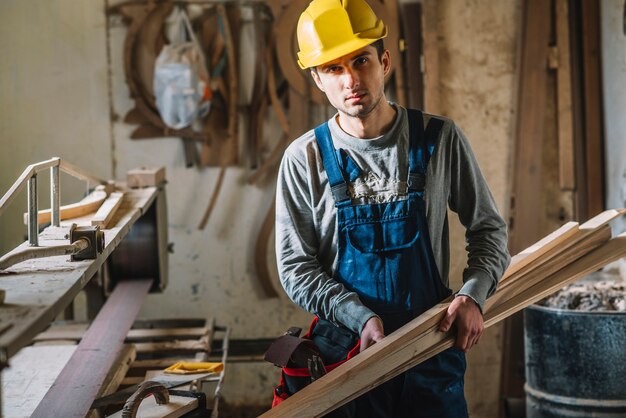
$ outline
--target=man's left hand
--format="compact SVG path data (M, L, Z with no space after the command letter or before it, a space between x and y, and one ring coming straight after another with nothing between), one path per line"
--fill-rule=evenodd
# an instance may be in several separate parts
M483 332L484 328L483 316L476 302L467 296L461 295L454 298L448 309L445 317L439 325L439 331L447 332L451 327L454 322L457 332L456 342L455 346L460 350L465 352L469 351L471 347L477 344Z

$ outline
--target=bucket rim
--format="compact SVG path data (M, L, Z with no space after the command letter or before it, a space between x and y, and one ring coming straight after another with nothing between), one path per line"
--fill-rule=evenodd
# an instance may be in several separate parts
M626 316L626 311L586 311L570 309L566 309L550 307L545 306L534 303L536 304L529 305L526 309L557 313L563 315L570 315L593 316Z

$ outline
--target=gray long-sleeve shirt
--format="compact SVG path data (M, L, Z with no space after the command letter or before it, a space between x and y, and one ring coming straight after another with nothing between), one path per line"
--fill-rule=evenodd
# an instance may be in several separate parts
M333 278L337 263L337 224L335 204L313 131L309 131L292 143L285 152L278 175L276 205L276 248L279 276L285 291L293 301L304 309L359 333L367 320L376 314L360 302L356 293L349 291ZM486 298L494 292L497 284L510 260L507 248L506 224L498 213L495 203L465 136L452 120L442 118L444 123L427 169L425 193L426 210L432 249L442 282L447 287L449 282L449 242L447 208L457 212L466 232L468 263L463 273L463 285L458 294L470 296L482 308ZM333 117L328 123L335 148L345 150L361 169L360 176L348 185L354 204L371 204L407 198L408 158L409 143L407 113L404 108L394 105L397 110L395 122L387 133L377 138L363 139L353 137L344 132ZM424 127L432 116L424 113Z

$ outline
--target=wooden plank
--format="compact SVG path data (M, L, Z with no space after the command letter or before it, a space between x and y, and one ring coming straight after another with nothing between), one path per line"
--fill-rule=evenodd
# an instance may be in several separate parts
M120 385L125 387L127 386L136 385L141 383L145 380L145 376L132 376L128 377L124 377L121 382Z
M126 338L126 342L130 342L149 341L167 339L185 339L200 338L207 335L208 329L205 327L198 327L194 328L173 328L151 329L131 329ZM32 341L41 341L65 339L66 340L80 340L84 334L87 328L87 324L70 324L72 325L54 326L48 330L37 335Z
M603 119L603 110L601 68L600 17L600 8L598 0L587 0L581 2L583 62L584 114L585 149L584 153L587 185L586 189L587 211L583 216L588 217L596 214L604 209L604 171L603 144L604 140Z
M29 417L52 385L60 372L76 350L77 345L65 345L63 346L29 347L25 347L11 359L10 366L2 370L2 404L1 416L6 418L17 417Z
M120 386L130 367L130 365L136 358L136 350L134 346L129 344L125 344L120 352L118 357L113 364L103 383L102 387L96 396L97 398L114 393ZM92 409L87 416L89 418L96 418L105 417L104 413L98 410Z
M97 211L107 197L107 194L104 190L103 186L98 186L95 190L79 202L73 204L62 206L60 208L60 220L64 220L81 217ZM51 222L51 210L49 209L38 211L38 222L39 224ZM23 213L24 224L28 224L28 213Z
M520 275L528 274L532 270L537 270L540 268L546 268L545 263L551 261L560 262L561 266L563 260L551 260L559 257L570 249L573 245L584 245L586 239L596 240L598 234L602 235L607 227L610 221L626 213L625 210L610 209L605 211L579 226L577 222L569 222L525 250L521 253L513 257L511 266L507 269L498 286L500 288L506 287L510 283L519 278Z
M115 212L119 207L121 205L124 193L120 192L112 192L100 207L96 213L93 217L91 221L91 226L99 226L103 229L105 229L112 218Z
M190 361L188 362L198 361L192 357L172 357L170 358L152 359L148 359L136 360L130 364L130 368L135 369L164 369L171 366L176 363L180 361Z
M549 2L542 0L526 0L524 4L520 58L515 154L513 188L513 200L511 209L513 222L511 226L511 231L509 244L511 253L517 253L542 236L540 232L541 206L536 204L537 191L542 189L541 168L546 104L547 70L547 62L551 11Z
M597 270L611 262L626 256L626 232L609 241L541 281L514 294L504 303L490 305L485 318L485 325L489 326L503 318L552 294L567 285Z
M55 411L56 416L71 417L84 417L89 410L92 402L100 390L107 374L122 348L123 341L141 307L142 303L152 284L152 279L125 281L118 283L107 301L85 334L76 351L55 382L35 411L32 417L48 417L50 411Z
M177 340L175 341L154 342L142 343L136 343L137 352L142 354L147 353L192 353L201 352L210 353L211 348L206 341L200 340Z
M581 254L589 252L608 240L611 235L610 226L606 225L593 231L582 231L575 249L570 246L562 251L558 251L551 259L534 269L531 273L519 276L517 280L512 280L507 288L504 289L507 291L498 292L488 299L489 303L486 307L504 303L506 300L511 298L510 295L522 292L522 290L535 285L541 285L545 278L555 273L564 268L579 258Z
M405 58L405 65L407 77L406 84L406 88L408 95L407 106L411 108L420 109L424 109L424 83L422 67L422 37L423 29L421 17L422 17L422 4L417 2L404 2L399 5L401 8L402 30L406 45Z
M408 106L406 95L404 68L404 55L400 49L400 41L398 31L399 33L400 26L398 8L398 1L384 1L384 7L388 17L384 20L388 23L389 39L390 43L386 45L390 52L392 59L392 64L394 71L396 102L404 107Z
M197 409L198 407L198 398L170 395L168 404L158 405L154 396L149 396L142 401L137 412L137 417L146 418L169 418L180 417ZM122 418L122 411L118 411L118 412L109 416L112 418Z
M131 227L142 214L146 212L160 193L159 189L152 188L130 190L114 217L115 227L104 231L105 235L105 248L97 259L71 263L63 256L32 260L17 264L0 273L2 280L2 287L6 292L6 303L0 306L0 330L4 329L0 334L0 358L7 359L14 355L18 350L26 345L53 320L72 301L87 282L97 273L111 253L128 233ZM88 226L91 218L85 217L61 222L61 227L48 227L40 235L40 246L57 245L61 242L65 242L71 223ZM28 248L28 243L24 242L10 253ZM33 285L24 286L25 282Z
M140 319L134 322L133 329L150 329L173 328L188 328L207 327L207 320L200 318L174 318L172 319L148 319L150 320Z
M125 376L130 368L130 365L135 361L137 352L133 344L124 344L118 356L106 377L101 388L96 397L104 396L112 393L116 391L120 385L122 380Z
M56 339L52 340L38 341L31 344L34 346L42 346L61 345L77 345L78 342L76 340L66 339L59 339L57 340Z
M500 281L499 287L509 279L508 278L540 257L551 250L559 246L575 235L578 231L578 222L568 222L557 230L551 233L539 241L512 257L510 265Z
M132 188L157 187L165 181L165 167L150 168L142 167L143 168L132 169L127 172L127 186Z
M275 203L273 200L265 216L258 234L255 249L254 259L255 263L256 275L267 297L280 297L274 286L274 281L270 272L270 264L267 259L268 257L268 244L274 232L276 215L275 214Z
M71 340L80 341L90 324L84 323L75 323L73 324L53 325L45 331L33 338L33 342L36 342L52 340Z
M444 333L437 331L438 325L445 314L448 304L444 303L436 306L367 350L292 396L277 407L261 416L265 417L284 416L315 417L323 415L407 369L453 345L454 341L454 332ZM580 258L547 277L540 271L521 276L516 280L529 286L518 288L510 285L497 291L509 295L490 302L493 298L489 299L486 307L485 320L486 326L490 326L507 316L542 298L547 294L614 260L626 255L626 233L607 242L606 241L594 250L584 254L585 248L574 247L570 250ZM561 259L557 257L552 261Z
M509 230L509 252L515 254L535 241L542 235L540 221L543 217L542 206L536 204L537 192L542 189L542 157L547 94L548 57L551 20L551 2L543 0L523 0L522 8L521 34L518 47L517 94L515 130L515 142ZM520 372L518 360L522 357L520 340L522 330L519 326L520 318L513 318L504 323L504 334L508 339L503 342L501 389L500 398L505 400L510 397L523 397L523 376Z
M585 134L584 126L585 122L583 65L582 64L583 56L582 35L582 27L581 6L580 2L570 2L568 6L570 30L571 35L570 39L570 43L572 90L572 108L574 124L573 132L574 138L575 179L576 185L576 190L573 194L573 219L585 219L588 213L587 208L586 191L587 187L585 162Z
M199 327L195 328L176 328L154 329L131 329L128 334L127 339L129 341L135 341L152 340L164 338L190 339L193 338L201 338L207 335L210 330L206 327Z
M561 190L575 191L574 150L574 128L572 104L572 88L569 23L569 0L556 0L556 36L558 55L557 82L557 112L559 159L559 179Z

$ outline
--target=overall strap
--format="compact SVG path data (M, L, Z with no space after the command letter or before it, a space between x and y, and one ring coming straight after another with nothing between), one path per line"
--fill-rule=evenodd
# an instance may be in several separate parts
M326 122L316 127L314 131L321 156L323 165L328 177L332 193L336 203L338 204L345 201L349 201L350 197L347 184L344 178L337 159L337 155L334 148L328 122Z
M423 192L425 185L427 167L431 156L434 150L439 133L443 125L443 120L432 116L425 131L423 121L423 112L413 109L407 109L409 128L409 139L410 143L409 160L409 174L408 185L410 191Z

